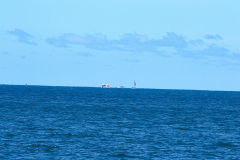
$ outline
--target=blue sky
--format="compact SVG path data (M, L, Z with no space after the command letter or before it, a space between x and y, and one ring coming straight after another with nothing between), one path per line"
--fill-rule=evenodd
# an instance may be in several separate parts
M240 1L236 0L229 1L223 0L180 0L170 0L166 1L154 0L141 1L137 0L123 0L119 1L105 0L100 1L94 0L83 1L75 0L43 0L39 1L25 0L17 1L9 0L0 2L0 84L18 84L47 85L82 86L100 86L103 82L115 86L124 85L131 88L135 79L137 86L143 88L184 89L229 90L240 90L240 45L240 30L239 12Z

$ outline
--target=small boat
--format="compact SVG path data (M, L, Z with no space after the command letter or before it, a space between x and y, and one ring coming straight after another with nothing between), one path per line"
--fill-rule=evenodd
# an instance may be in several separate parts
M136 89L136 82L134 80L134 87L133 85L132 89Z

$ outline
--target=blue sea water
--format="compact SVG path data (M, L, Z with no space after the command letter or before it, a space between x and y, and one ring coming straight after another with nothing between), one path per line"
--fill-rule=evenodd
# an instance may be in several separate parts
M165 160L180 159L184 160L201 159L240 159L240 92L201 91L179 90L127 89L112 89L69 87L16 86L0 85L0 159L95 159L99 160L116 159L158 159Z

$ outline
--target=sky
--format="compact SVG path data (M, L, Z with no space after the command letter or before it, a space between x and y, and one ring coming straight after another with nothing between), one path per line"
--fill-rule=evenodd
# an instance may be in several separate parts
M121 0L117 1L107 0L90 0L86 1L72 0L43 0L39 1L27 0L9 0L0 2L0 84L19 84L65 86L85 86L100 87L104 82L114 87L122 85L132 87L135 80L138 88L181 89L214 90L227 90L240 91L240 20L239 0L170 0L166 1L160 0Z

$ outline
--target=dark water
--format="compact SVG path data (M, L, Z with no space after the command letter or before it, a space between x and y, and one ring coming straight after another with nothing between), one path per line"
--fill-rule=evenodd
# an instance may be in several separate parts
M196 91L138 89L134 90L128 89L73 88L69 87L48 87L26 86L7 86L1 85L0 90L0 159L100 159L104 160L109 159L180 159L184 160L193 159L240 159L240 92L218 92Z

